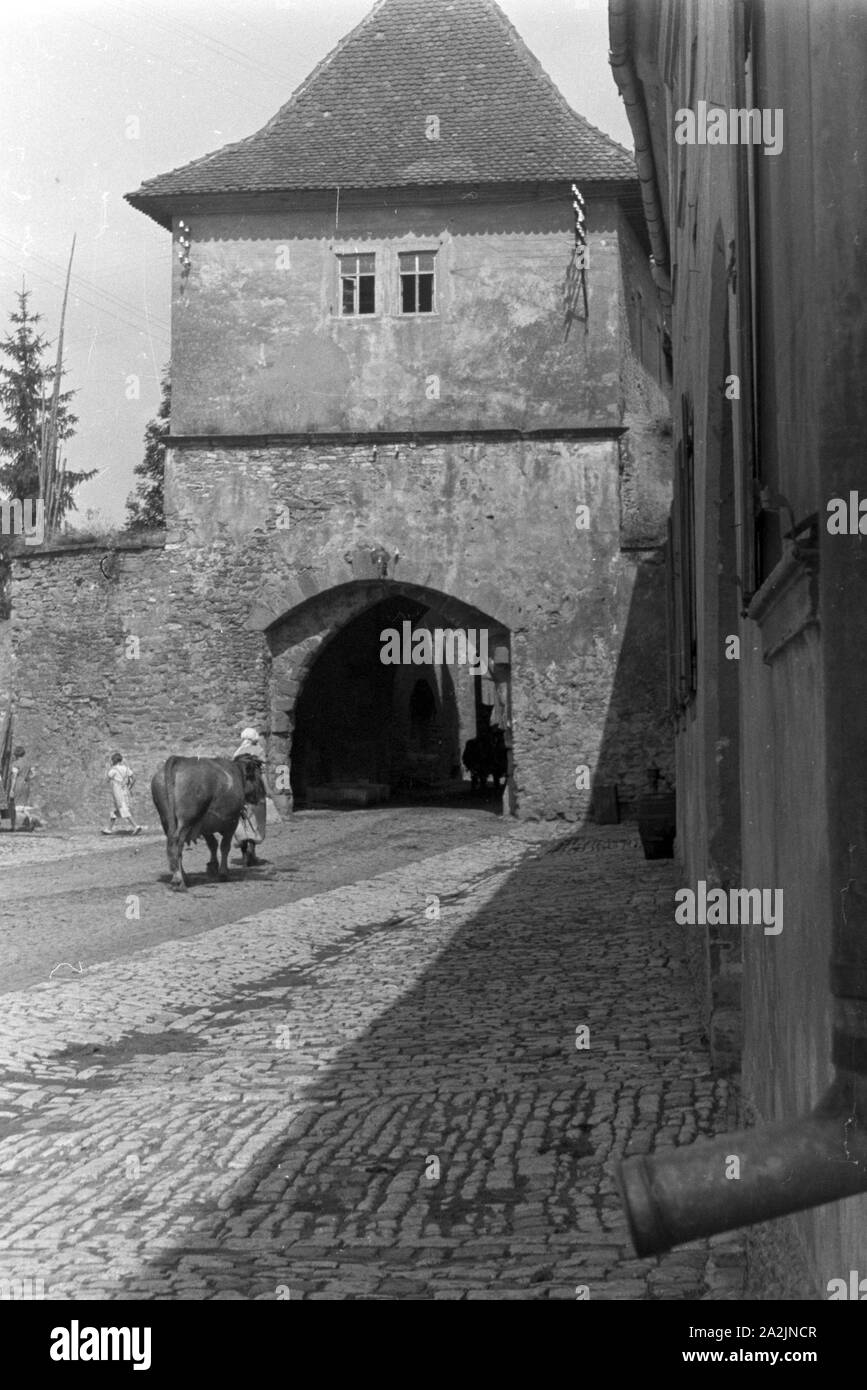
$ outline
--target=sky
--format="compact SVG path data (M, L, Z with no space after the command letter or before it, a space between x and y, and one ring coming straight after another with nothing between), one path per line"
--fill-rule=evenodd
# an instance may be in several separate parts
M80 488L72 526L116 526L125 520L125 502L135 483L133 468L142 459L144 429L159 404L159 377L170 356L171 235L122 200L143 181L244 137L263 126L325 55L372 7L372 0L170 0L28 0L28 5L3 8L4 58L0 108L0 336L5 336L22 282L31 291L29 307L42 315L41 329L53 345L58 332L64 279L73 236L76 241L64 343L65 387L77 392L72 408L80 420L65 452L69 469L98 469L97 477ZM607 0L499 0L501 7L575 110L630 149L633 140L608 64Z

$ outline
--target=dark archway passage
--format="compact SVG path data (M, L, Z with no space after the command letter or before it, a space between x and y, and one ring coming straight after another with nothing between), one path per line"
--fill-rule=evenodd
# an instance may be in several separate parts
M436 633L486 631L490 656L507 654L502 627L489 624L482 614L460 620L446 611L455 601L426 594L408 593L394 585L394 589L342 623L330 626L305 668L293 709L286 713L292 729L290 758L291 780L295 807L332 805L363 806L387 800L452 800L469 795L469 780L462 766L462 749L492 719L506 730L509 716L508 660L484 676L475 675L460 646L435 649ZM386 633L430 633L431 653L396 662L383 659Z
M383 799L374 788L392 788L398 731L395 713L396 676L401 668L380 661L381 631L408 621L415 625L425 612L421 603L398 596L378 603L342 627L316 658L308 673L296 705L291 771L295 803L339 799L355 787L360 801L362 786L370 786L369 801Z

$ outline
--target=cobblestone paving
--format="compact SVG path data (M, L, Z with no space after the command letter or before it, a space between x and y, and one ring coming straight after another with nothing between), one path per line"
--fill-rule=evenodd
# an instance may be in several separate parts
M160 944L2 998L0 1104L0 1279L41 1279L51 1299L574 1299L584 1287L592 1300L742 1298L743 1238L738 1234L695 1243L656 1261L633 1258L612 1174L614 1159L737 1126L732 1086L711 1076L673 920L674 864L645 861L625 830L554 840L551 826L526 826L180 940ZM578 1026L590 1026L589 1049L575 1047Z
M360 813L305 809L284 823L272 816L258 867L246 871L237 852L230 853L230 883L217 883L206 876L207 848L203 841L185 854L185 868L193 889L189 894L166 893L169 876L164 834L106 837L99 834L0 833L0 991L21 990L46 979L59 962L81 963L84 969L141 948L194 935L288 903L417 861L422 855L462 847L478 839L513 833L514 822L474 805L376 808Z

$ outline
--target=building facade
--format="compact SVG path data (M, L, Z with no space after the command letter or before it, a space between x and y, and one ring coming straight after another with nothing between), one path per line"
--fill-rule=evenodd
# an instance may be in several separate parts
M834 501L865 490L863 373L867 343L864 235L867 188L857 141L867 127L867 9L830 0L757 0L751 4L709 5L680 0L609 0L612 65L631 120L660 304L670 319L673 349L674 494L669 547L672 709L677 731L678 846L686 885L780 891L785 915L779 932L717 912L717 922L685 927L696 954L716 1063L727 1071L742 1064L747 1119L756 1125L753 1173L778 1174L761 1192L745 1180L707 1186L708 1229L759 1221L799 1205L806 1209L760 1230L752 1249L765 1289L816 1297L862 1261L867 1199L859 1195L867 1049L865 875L867 694L861 642L865 547L857 528L833 529ZM792 1122L783 1150L774 1123Z

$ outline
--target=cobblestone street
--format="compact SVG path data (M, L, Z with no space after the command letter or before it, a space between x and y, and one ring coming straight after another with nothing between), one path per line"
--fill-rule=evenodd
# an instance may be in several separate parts
M674 863L644 861L634 829L500 823L474 842L396 866L384 832L378 872L185 935L164 939L4 995L0 1033L0 1180L3 1194L0 1278L42 1279L50 1299L706 1299L743 1298L743 1233L695 1243L656 1261L633 1258L613 1179L615 1159L737 1126L733 1085L712 1077L673 918ZM212 887L174 896L159 882L167 913L180 901L189 913ZM63 858L31 866L40 876L57 875L61 921ZM113 849L99 861L108 874L125 856Z

